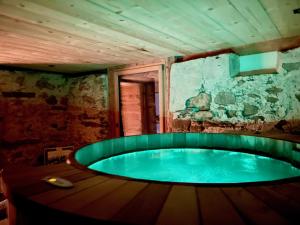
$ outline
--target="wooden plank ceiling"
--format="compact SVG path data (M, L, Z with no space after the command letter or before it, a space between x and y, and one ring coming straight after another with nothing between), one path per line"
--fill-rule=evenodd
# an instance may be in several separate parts
M69 72L87 71L111 66L141 62L172 56L185 55L230 48L238 48L272 40L287 40L283 38L296 37L299 41L300 31L300 14L294 14L292 10L300 8L300 0L183 0L66 0L0 0L0 64L21 64L36 68Z

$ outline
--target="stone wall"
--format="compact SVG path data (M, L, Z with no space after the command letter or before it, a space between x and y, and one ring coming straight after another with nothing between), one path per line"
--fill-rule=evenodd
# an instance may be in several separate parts
M70 85L69 100L69 111L71 115L71 120L70 127L72 135L73 143L75 146L75 148L110 137L109 117L108 104L108 82L107 75L102 75L93 74L83 77L75 78L71 79Z
M300 134L300 48L283 53L280 53L279 70L279 74L269 74L231 77L230 68L232 68L231 54L226 54L179 63L172 65L170 81L170 106L171 118L169 130L175 132L188 131L199 132L255 132L253 133L281 132L295 134Z
M99 74L76 78L71 78L64 75L36 72L0 70L0 164L13 163L40 164L43 160L43 151L44 147L73 145L77 148L88 143L107 138L109 134L108 123L108 115L107 76Z

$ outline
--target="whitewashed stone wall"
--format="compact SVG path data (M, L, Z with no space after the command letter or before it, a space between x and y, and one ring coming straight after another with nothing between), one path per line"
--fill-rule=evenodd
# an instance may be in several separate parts
M232 77L232 71L230 67L230 58L232 54L226 54L173 64L171 69L170 86L170 103L169 107L174 119L197 121L223 122L227 122L232 124L257 122L272 123L277 123L282 120L289 121L300 121L300 48L279 54L279 74L268 74Z

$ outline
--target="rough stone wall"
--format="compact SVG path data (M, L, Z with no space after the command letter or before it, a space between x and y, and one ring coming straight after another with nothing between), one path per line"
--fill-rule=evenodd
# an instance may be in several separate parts
M107 104L107 76L103 75L94 75L77 78L70 78L62 75L37 72L13 71L0 70L0 164L13 163L40 164L43 160L43 151L44 147L73 145L76 147L102 139L107 138L108 133Z
M230 54L226 54L179 63L172 65L171 74L170 93L171 131L176 132L187 131L200 132L217 132L246 131L258 133L278 131L294 134L300 134L300 48L283 53L280 53L279 68L279 74L270 74L232 77L230 71L231 65Z
M71 79L69 97L69 111L72 117L70 127L75 148L94 142L108 138L110 136L108 102L108 82L107 75L101 75L93 74L88 76Z

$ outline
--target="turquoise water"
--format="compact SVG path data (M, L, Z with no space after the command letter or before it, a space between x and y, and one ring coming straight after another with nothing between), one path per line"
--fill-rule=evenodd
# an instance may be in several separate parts
M178 148L172 149L163 149L142 151L115 156L97 162L89 166L90 169L110 174L123 176L132 178L161 181L196 183L236 183L245 182L270 181L298 176L300 176L300 169L293 167L289 163L267 157L251 154L219 150L204 149Z

